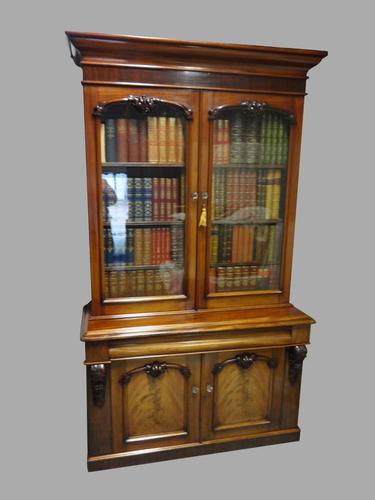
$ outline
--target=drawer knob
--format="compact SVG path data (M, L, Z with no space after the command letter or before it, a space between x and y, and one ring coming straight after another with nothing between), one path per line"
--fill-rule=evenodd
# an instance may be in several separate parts
M206 386L206 390L208 393L212 393L213 389L213 386L211 384L207 384Z
M195 395L199 393L199 388L195 385L193 385L192 388L192 394Z

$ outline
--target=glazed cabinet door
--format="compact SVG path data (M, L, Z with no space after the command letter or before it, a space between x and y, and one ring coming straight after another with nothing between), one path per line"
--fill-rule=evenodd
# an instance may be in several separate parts
M288 302L299 154L302 113L302 99L292 97L218 92L205 92L202 97L201 115L200 196L199 205L198 250L201 257L198 261L198 302L201 307L227 307Z
M115 452L184 444L199 441L199 414L200 356L194 355L137 359L117 362L113 363L111 370L112 418L113 446Z
M255 433L277 429L280 425L284 368L285 364L285 353L283 349L264 349L244 352L226 352L203 355L202 378L202 422L201 437L203 441L231 437L244 437Z
M198 95L192 91L175 91L156 89L137 89L85 88L86 120L88 150L90 223L93 287L93 309L95 314L124 312L145 312L187 309L194 307L195 293L196 231L196 195L192 194L197 191ZM96 150L90 149L92 137L96 137Z

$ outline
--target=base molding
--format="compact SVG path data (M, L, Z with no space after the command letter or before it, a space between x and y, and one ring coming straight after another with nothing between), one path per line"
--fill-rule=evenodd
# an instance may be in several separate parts
M296 428L286 429L256 435L242 439L235 440L231 439L225 440L193 443L165 448L158 448L146 450L110 454L88 457L87 466L89 471L96 471L141 464L162 461L221 452L229 451L297 441L300 439L300 430L297 426Z

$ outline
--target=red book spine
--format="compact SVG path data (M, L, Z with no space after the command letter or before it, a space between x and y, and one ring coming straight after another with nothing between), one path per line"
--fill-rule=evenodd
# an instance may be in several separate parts
M166 261L171 261L171 232L170 228L167 228L166 231Z
M151 264L154 265L157 263L156 260L156 232L155 228L152 228L151 237Z

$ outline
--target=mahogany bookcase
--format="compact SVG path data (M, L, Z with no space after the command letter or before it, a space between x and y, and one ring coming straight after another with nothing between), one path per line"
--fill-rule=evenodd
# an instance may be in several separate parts
M92 300L83 310L81 337L86 349L88 424L88 470L94 470L299 440L298 413L302 365L313 319L289 303L296 201L303 113L307 72L328 54L324 51L185 41L89 33L67 32L71 56L83 73Z

